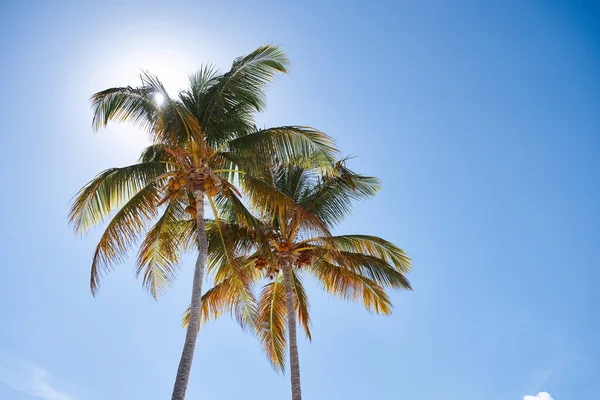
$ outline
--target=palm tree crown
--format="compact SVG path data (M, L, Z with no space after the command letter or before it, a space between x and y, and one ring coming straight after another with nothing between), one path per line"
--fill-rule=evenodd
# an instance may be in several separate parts
M75 232L82 233L112 216L94 254L90 286L93 293L97 293L100 276L114 267L142 234L146 232L138 257L138 274L143 274L143 284L156 297L165 289L175 276L181 250L186 248L177 245L181 235L191 228L180 222L196 215L195 192L201 190L211 197L229 197L236 206L243 207L239 192L231 183L238 177L242 184L259 181L250 174L266 158L255 155L274 154L286 158L303 159L308 163L325 165L335 157L334 142L326 135L309 127L289 126L258 130L254 128L254 114L264 108L264 88L275 72L285 72L287 60L277 47L264 46L247 56L236 60L229 72L219 75L212 67L204 67L190 77L190 88L180 93L178 98L170 98L158 78L145 73L141 77L143 86L112 88L95 94L92 98L95 130L105 125L111 120L132 121L150 133L155 143L146 149L136 164L104 171L82 188L73 201L69 217ZM157 93L165 99L160 105L155 99ZM155 224L148 230L148 223L155 220Z
M306 167L281 163L264 170L258 179L275 189L279 196L295 204L295 208L283 206L284 201L265 201L265 197L251 191L250 198L259 215L253 221L254 230L249 230L235 222L235 217L221 223L227 228L229 242L210 241L209 263L221 272L214 287L203 297L203 319L207 320L228 311L235 313L240 321L247 322L248 318L239 318L240 315L252 316L252 323L270 361L276 369L284 370L286 349L289 343L292 365L293 399L300 399L299 369L295 339L295 319L303 327L307 337L311 339L309 303L301 278L301 271L316 278L327 292L347 300L360 301L368 311L390 315L392 306L385 289L412 289L404 274L410 271L411 261L402 249L377 236L359 235L330 236L329 230L349 213L353 202L373 196L379 189L378 180L357 174L348 169L343 160L336 163L333 169L323 176ZM248 295L231 284L239 270L245 270L246 280L271 279L262 288L253 308L248 302Z
M97 293L100 275L113 269L140 236L144 237L137 259L138 275L143 275L143 284L156 297L165 290L176 275L181 251L193 247L199 251L194 274L190 320L172 399L184 400L200 319L202 285L208 248L204 215L205 199L210 204L221 239L225 239L219 226L217 204L226 204L239 218L236 222L243 225L251 222L234 182L238 182L245 190L261 192L273 199L284 199L253 174L262 169L264 161L274 157L328 170L336 153L333 141L325 134L308 127L288 126L259 130L254 127L254 115L265 106L265 89L276 73L286 72L287 60L281 50L273 46L263 46L246 56L236 59L228 72L221 74L209 65L190 77L190 86L174 98L170 97L159 79L147 73L141 74L142 85L138 87L116 87L92 95L93 125L96 130L114 120L133 122L150 134L154 144L144 151L138 163L125 167L107 169L81 189L72 205L69 218L76 232L81 233L105 220L114 213L101 238L93 257L90 285L93 294ZM164 100L156 102L156 95Z

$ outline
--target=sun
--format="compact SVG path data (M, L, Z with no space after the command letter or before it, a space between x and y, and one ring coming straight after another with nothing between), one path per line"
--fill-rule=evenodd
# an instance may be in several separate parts
M165 96L161 93L155 93L154 96L154 101L159 107L163 104L165 100Z

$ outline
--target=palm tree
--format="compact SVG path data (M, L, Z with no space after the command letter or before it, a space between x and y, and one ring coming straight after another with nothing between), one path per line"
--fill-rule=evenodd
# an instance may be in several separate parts
M287 126L260 130L254 129L254 114L264 108L266 87L277 72L286 72L287 59L279 48L271 46L263 46L246 56L236 59L228 72L221 74L209 65L190 77L190 87L171 99L159 79L147 73L141 75L142 85L138 87L116 87L92 95L93 127L98 130L112 120L134 122L150 134L154 144L145 150L138 163L125 167L107 169L82 188L73 202L69 217L75 231L81 233L102 222L115 212L99 242L92 263L90 286L93 294L97 293L100 276L114 268L140 235L145 234L137 260L137 274L143 276L143 284L156 298L176 276L181 251L197 246L198 254L194 272L189 324L172 396L174 400L184 400L193 357L200 318L202 287L208 248L204 211L206 199L214 214L218 216L217 204L222 203L235 212L241 226L252 222L233 183L238 182L246 188L261 182L251 174L270 158L302 160L308 165L330 166L335 154L333 142L327 135L308 127ZM190 246L189 237L195 231L195 239ZM266 185L262 185L264 194L269 195ZM147 229L150 222L155 220L155 224Z
M263 174L260 182L267 182L283 196L294 202L297 207L280 207L284 202L264 202L265 197L258 190L249 190L250 198L261 215L253 224L255 228L251 231L236 224L233 218L226 224L229 239L233 240L225 246L214 240L210 253L211 263L222 272L214 287L206 293L203 302L203 321L229 311L239 314L244 304L244 294L231 285L234 269L224 266L231 257L225 257L226 253L235 251L236 265L245 265L246 273L258 280L268 277L271 281L263 286L258 301L258 307L254 315L254 325L267 356L276 369L284 370L286 347L289 342L292 400L301 400L300 370L296 334L296 316L307 337L311 339L309 305L301 278L302 271L315 277L327 292L348 300L361 301L367 310L388 316L393 308L384 288L412 290L404 274L411 270L411 261L402 249L377 236L359 235L330 236L327 230L342 220L351 210L352 201L371 197L380 189L376 178L359 175L346 168L345 161L339 161L331 172L323 177L304 167L280 165ZM307 215L317 217L325 226L306 220ZM228 293L229 297L223 298L219 293ZM188 320L185 314L184 325Z

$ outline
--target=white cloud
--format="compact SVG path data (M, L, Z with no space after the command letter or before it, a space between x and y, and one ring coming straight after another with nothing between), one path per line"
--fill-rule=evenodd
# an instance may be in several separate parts
M26 362L18 361L9 363L5 362L0 365L0 382L16 390L32 396L47 400L76 400L74 397L61 390L55 388L52 382L54 379L48 371L32 362Z
M536 395L530 395L524 396L523 400L553 400L550 394L546 392L540 392Z

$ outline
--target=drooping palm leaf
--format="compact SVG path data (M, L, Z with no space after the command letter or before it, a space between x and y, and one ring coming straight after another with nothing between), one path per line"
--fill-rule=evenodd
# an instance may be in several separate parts
M244 286L235 276L231 276L216 283L202 296L201 315L201 325L209 321L218 318L226 313L232 314L243 329L254 325L257 319L257 304L250 288ZM189 322L190 308L188 307L184 313L182 319L182 325L186 328Z
M368 254L364 254L345 251L325 251L324 257L327 261L340 267L362 275L374 281L381 286L407 290L411 290L410 284L404 275L382 258L376 257Z
M385 315L390 315L392 311L392 305L388 295L382 287L372 280L362 275L340 267L321 259L314 263L310 270L323 285L323 288L329 293L347 300L354 301L362 301L365 308L369 311Z
M104 171L82 188L75 197L69 213L69 220L76 233L83 233L92 227L102 222L116 209L122 206L141 190L150 184L157 181L161 176L169 170L168 165L160 162L144 162L125 167L108 169Z
M182 245L185 240L186 225L179 223L186 217L181 202L177 201L170 201L161 217L148 232L140 247L137 260L137 276L143 275L143 285L152 295L156 299L164 292L175 278L179 263Z
M397 270L403 273L408 273L411 269L411 260L404 251L392 243L376 236L364 235L342 235L340 236L335 236L314 238L312 241L316 243L322 243L333 248L361 254L367 254L390 262Z
M259 340L269 360L274 368L282 372L285 370L285 360L287 323L287 319L285 305L285 291L283 281L283 277L279 276L276 280L263 286L259 299L257 327L257 332Z
M312 337L310 329L311 321L309 311L309 303L307 294L303 286L301 278L299 273L294 270L292 275L293 279L293 284L295 295L295 307L297 314L298 318L298 322L304 329L306 336L309 340L312 340Z
M149 184L132 197L115 215L107 226L98 244L93 258L91 270L90 286L93 294L97 292L99 279L103 272L108 272L118 263L122 261L130 247L136 240L143 230L147 221L152 218L156 217L158 211L156 205L160 198L160 192L155 184Z

